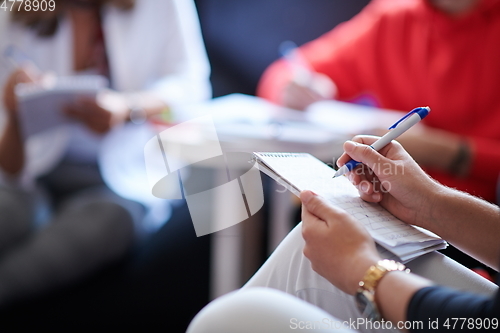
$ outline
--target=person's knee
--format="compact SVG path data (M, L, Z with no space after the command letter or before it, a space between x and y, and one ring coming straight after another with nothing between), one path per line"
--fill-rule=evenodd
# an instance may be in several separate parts
M227 294L213 301L197 314L188 328L187 333L217 332L221 333L230 332L251 333L249 332L275 333L311 330L305 323L320 324L314 327L313 332L324 332L332 330L324 324L340 322L321 309L285 293L269 288L249 288L244 290ZM339 327L338 332L349 332L343 327Z
M32 198L26 193L19 191L0 189L0 252L9 247L28 235L32 228L33 224L33 205Z
M73 238L80 244L80 248L92 256L98 256L104 261L116 259L125 254L130 248L133 242L134 226L133 220L128 210L116 203L107 201L93 201L67 210L60 215L55 223L62 223L67 224L67 228L73 230Z
M133 219L128 210L116 203L112 202L101 202L99 203L95 203L89 204L89 210L95 210L97 214L96 219L100 224L103 237L109 240L114 240L116 246L125 246L131 242L133 237Z
M89 204L88 210L94 212L95 216L94 220L99 230L98 236L105 246L105 250L110 258L118 257L125 253L130 247L133 240L134 226L133 219L130 214L125 208L118 204L113 202L101 202Z

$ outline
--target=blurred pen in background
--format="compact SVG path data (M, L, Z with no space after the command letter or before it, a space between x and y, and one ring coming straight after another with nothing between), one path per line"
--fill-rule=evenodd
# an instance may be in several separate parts
M3 52L3 58L7 61L11 68L11 72L17 71L19 72L18 76L21 76L18 83L31 82L36 83L42 86L47 87L54 83L56 77L54 73L50 72L42 72L30 57L20 49L14 45L11 44L6 47Z
M307 86L311 83L314 71L314 70L308 62L303 56L295 43L291 41L285 41L280 44L279 50L282 56L287 62L293 74L293 80L297 83L302 85Z
M300 50L294 42L290 41L285 41L280 44L279 49L280 53L289 66L292 75L292 79L284 93L284 104L294 109L303 110L309 105L317 101L329 99L333 99L336 95L337 89L333 81L327 76L321 73L317 73L307 60L301 53Z
M10 114L15 114L17 109L17 100L15 92L17 85L21 83L33 83L44 87L48 87L54 81L55 77L53 74L47 73L42 73L32 60L22 51L17 47L13 45L9 45L3 50L2 54L3 58L10 68L6 70L11 73L5 84L3 102Z
M40 71L31 59L23 52L17 47L11 44L6 47L3 52L3 56L7 61L10 65L12 70L16 70L20 68L23 68L28 76L34 81L35 81L40 74Z

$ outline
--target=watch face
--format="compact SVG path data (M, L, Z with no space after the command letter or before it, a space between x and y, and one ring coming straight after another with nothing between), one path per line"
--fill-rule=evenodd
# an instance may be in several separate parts
M362 290L357 292L355 296L356 304L358 309L362 315L364 317L370 320L376 321L380 320L380 316L374 300L373 294L366 290Z
M147 119L147 116L145 110L140 108L132 108L130 112L129 117L132 123L136 124L140 124L144 123Z

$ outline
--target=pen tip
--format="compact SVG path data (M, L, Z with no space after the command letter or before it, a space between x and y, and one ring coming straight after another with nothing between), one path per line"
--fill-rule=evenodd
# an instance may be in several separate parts
M334 178L344 175L345 173L349 171L349 167L348 169L347 165L343 165L343 166L339 168L336 172L333 177Z

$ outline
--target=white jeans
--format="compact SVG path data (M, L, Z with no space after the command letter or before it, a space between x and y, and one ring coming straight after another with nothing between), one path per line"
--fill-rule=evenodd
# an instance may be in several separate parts
M259 328L258 332L295 332L293 318L310 318L302 320L303 327L308 331L331 331L337 322L348 322L360 318L353 297L342 292L322 277L312 270L310 262L302 253L304 242L301 233L301 223L292 230L266 262L239 292L224 296L208 305L193 321L188 330L189 333L210 332L256 332L250 328L259 323L257 314L265 310L265 321L269 327L274 325L283 329L263 330ZM494 284L440 253L433 252L414 260L407 265L414 273L427 278L439 284L467 291L489 295L493 294L499 288ZM263 295L263 291L252 287L266 287L276 289L294 296L316 306L312 307L301 302L293 302L274 293ZM316 329L306 329L307 322L323 322L323 326ZM354 328L364 332L380 331L361 325ZM249 301L255 298L252 293L261 294L261 303ZM232 310L229 316L228 308ZM230 330L228 325L233 325Z

